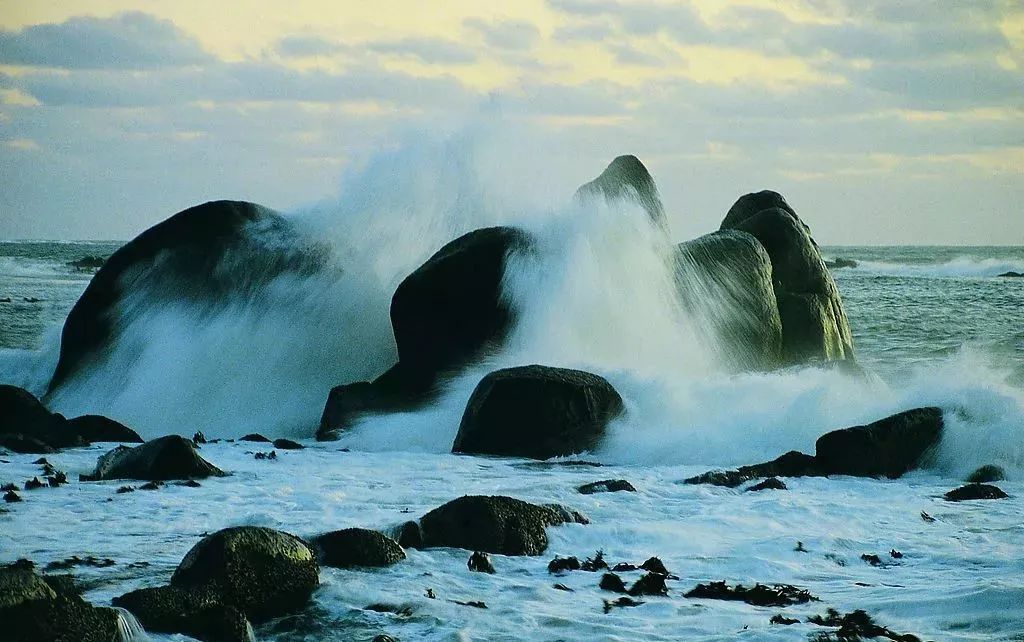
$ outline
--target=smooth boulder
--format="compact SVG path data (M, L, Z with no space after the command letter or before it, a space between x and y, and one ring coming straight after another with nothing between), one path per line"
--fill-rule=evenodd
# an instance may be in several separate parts
M83 476L83 480L94 481L113 479L131 479L157 481L203 478L213 476L225 476L224 472L201 457L192 441L177 435L170 435L149 441L135 447L119 446L100 457L92 474Z
M90 443L103 442L136 443L143 443L144 441L134 430L112 419L98 415L85 415L71 419L67 421L68 429Z
M864 425L833 431L821 436L816 443L816 458L820 466L832 474L897 478L916 467L929 451L939 442L944 424L942 409L934 407L927 407L910 410Z
M645 210L653 223L668 234L668 221L655 182L646 167L635 155L622 155L614 159L598 177L578 188L575 198L584 202L600 196L608 201L624 200L635 202Z
M64 447L86 445L87 441L67 430L67 421L63 416L49 411L33 394L21 388L10 385L0 385L0 445L14 452L40 454L49 453Z
M319 535L311 539L310 544L316 552L319 563L323 566L343 568L358 567L384 567L392 565L406 558L405 552L396 541L380 532L361 528L348 528Z
M854 360L851 330L837 287L808 228L780 194L766 190L742 196L733 206L723 221L721 229L735 229L749 233L758 240L767 252L772 264L772 278L782 326L783 359L792 364Z
M617 391L603 377L583 371L537 365L530 365L499 370L486 375L477 386L468 402L452 451L459 453L484 454L544 459L577 453L595 448L599 443L608 423L623 412L623 402Z
M762 245L754 236L739 230L723 229L677 245L676 279L681 301L690 314L701 320L700 326L710 328L713 333L710 342L734 371L774 369L783 364L782 322L773 284L771 259Z
M285 272L307 273L320 267L323 258L319 249L301 241L292 224L278 213L254 203L222 200L205 203L182 211L143 232L120 248L104 262L70 312L62 330L59 358L49 386L49 393L54 392L112 346L119 337L119 311L128 296L133 296L132 306L134 311L175 303L187 299L219 304L232 292L246 292Z
M462 496L431 511L422 517L419 526L422 547L448 547L513 556L542 554L549 545L545 528L570 522L580 522L583 518L567 519L573 512L566 510L557 510L548 506L540 506L510 497L500 496Z

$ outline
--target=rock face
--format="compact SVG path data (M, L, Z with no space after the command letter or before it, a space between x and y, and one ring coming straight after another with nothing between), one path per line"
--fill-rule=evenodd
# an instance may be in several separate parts
M772 264L768 253L754 236L740 230L724 229L678 245L677 285L682 303L693 316L702 320L701 325L714 330L713 343L718 346L725 361L735 370L767 370L781 366L783 354L782 325L772 279Z
M35 572L32 563L24 560L0 568L0 620L3 624L3 639L12 642L109 642L120 639L119 626L120 615L113 609L95 607L85 601L64 583L47 581Z
M420 521L422 547L450 547L506 555L541 555L548 546L546 527L569 522L561 512L546 506L539 506L516 499L502 496L463 496L429 512Z
M110 479L131 479L161 481L176 479L205 478L211 476L224 476L223 472L202 458L198 453L192 441L176 435L171 435L152 440L136 447L120 446L101 456L92 475L82 477L88 481L97 481Z
M529 250L531 239L524 231L510 227L495 227L476 230L451 241L401 282L392 299L390 314L400 361L375 381L350 383L336 387L330 393L317 435L321 439L330 438L333 431L345 428L362 413L398 411L416 407L430 399L438 377L456 370L502 342L512 322L512 313L502 298L502 283L507 255L512 252Z
M188 552L173 575L169 586L136 590L114 599L113 603L131 611L146 628L155 631L186 634L211 642L245 642L253 637L248 621L259 622L295 611L305 605L319 584L319 569L313 551L301 540L293 535L266 528L245 526L225 529L206 537Z
M469 401L453 446L452 452L526 457L541 459L576 453L594 448L598 444L607 424L624 411L622 399L614 388L602 377L582 371L531 365L495 371L484 377L474 391Z
M214 201L187 209L150 228L120 248L103 264L69 314L62 330L60 356L49 387L51 393L91 361L94 355L101 353L117 338L117 308L126 295L146 288L144 300L133 305L154 306L186 297L216 302L226 293L248 289L286 271L302 272L318 267L320 259L316 253L289 249L303 245L279 242L283 238L296 235L288 221L273 211L252 203L233 201ZM277 242L262 243L253 231L264 233Z
M816 441L816 458L820 465L831 474L839 474L896 478L913 469L927 452L938 443L942 433L943 416L940 408L928 407L908 411L862 426L857 426L827 433Z
M781 195L769 190L742 196L728 212L720 229L735 229L747 232L756 238L767 252L772 264L772 278L782 326L783 358L789 363L840 361L853 359L852 334L836 285L808 229Z
M600 196L609 201L622 200L633 201L642 207L658 227L668 233L668 224L664 209L655 182L647 169L637 157L630 155L623 155L614 159L596 179L581 186L576 193L575 198L586 201Z
M406 555L401 546L391 538L377 531L359 528L350 528L319 535L311 540L311 546L315 549L320 565L342 568L359 567L386 567L405 559Z

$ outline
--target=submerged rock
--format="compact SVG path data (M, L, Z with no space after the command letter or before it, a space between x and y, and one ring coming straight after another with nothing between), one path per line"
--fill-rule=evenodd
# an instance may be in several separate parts
M1007 271L1009 272L1002 273L997 276L1007 278L1024 278L1024 273L1012 271Z
M896 478L915 468L928 451L938 443L943 430L943 416L941 408L930 407L910 410L876 421L870 424L833 431L822 436L816 441L816 460L830 474L839 474Z
M534 505L514 498L501 496L463 496L429 512L419 521L423 547L449 547L507 555L540 555L546 550L548 543L545 527L563 524L567 521L559 512L547 507Z
M972 483L947 492L943 497L948 501L955 501L953 502L972 500L997 499L1008 498L1007 494L999 488L993 485L980 483Z
M729 586L723 580L706 584L699 584L683 597L721 600L740 601L757 606L786 606L806 603L812 601L818 601L818 599L805 590L789 585L780 584L770 585L757 584L753 587L748 588L741 585Z
M203 478L211 476L223 476L225 473L202 458L198 453L192 441L176 435L170 435L146 442L139 446L133 447L120 446L100 457L92 475L83 476L83 480L94 481L113 479L161 480Z
M772 264L769 256L759 241L752 235L740 230L724 229L680 244L677 249L676 281L681 301L690 314L701 321L700 326L713 329L712 344L732 369L737 371L774 369L784 364L783 355L782 324L772 279Z
M776 477L771 477L746 489L749 492L754 492L766 490L787 490L787 485Z
M467 405L452 451L462 453L528 457L538 459L574 454L596 448L608 423L623 412L623 402L617 391L603 377L582 371L536 365L501 369L485 376L476 387Z
M884 638L898 642L920 642L920 638L911 634L899 634L876 624L870 616L863 610L857 610L841 616L835 609L829 608L825 616L812 616L808 618L808 622L816 625L830 627L838 627L838 630L830 634L824 634L812 637L813 642L828 642L832 640L839 642L850 642L869 639Z
M754 479L766 477L786 477L819 476L826 474L822 469L815 457L796 451L791 451L770 462L746 466L730 471L713 471L683 480L688 484L709 484L730 487L735 487Z
M495 569L489 555L486 552L476 551L470 556L467 565L470 571L487 573L490 574L495 574Z
M47 578L36 573L31 562L22 560L11 565L0 567L0 620L3 624L3 639L12 642L109 642L119 639L119 626L121 617L115 609L95 607L81 598L69 583L57 581L47 582Z
M630 492L637 492L631 483L623 479L618 480L605 480L593 482L579 486L576 490L582 494L589 494L609 492L619 492L623 491Z
M401 546L394 540L380 532L359 528L349 528L318 535L311 540L310 544L316 552L319 563L324 566L343 568L358 567L386 567L405 559L406 555Z
M721 229L735 229L747 232L756 238L768 253L772 266L772 279L782 326L783 359L789 363L841 361L854 359L852 335L837 287L808 229L781 195L776 192L767 190L743 196L732 206L722 223Z

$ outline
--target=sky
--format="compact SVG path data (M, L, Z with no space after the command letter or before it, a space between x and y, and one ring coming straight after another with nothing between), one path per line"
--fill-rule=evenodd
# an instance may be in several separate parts
M249 2L78 0L0 0L0 239L128 239L180 209L215 198L242 198L287 211L330 198L344 199L342 175L362 168L375 155L421 137L455 135L482 112L495 113L510 155L543 163L557 156L554 173L569 195L618 154L634 153L649 167L661 190L674 237L681 241L714 230L738 195L767 187L783 193L823 244L1024 244L1024 3L1019 0L694 0L690 2L643 0L396 1L254 0Z

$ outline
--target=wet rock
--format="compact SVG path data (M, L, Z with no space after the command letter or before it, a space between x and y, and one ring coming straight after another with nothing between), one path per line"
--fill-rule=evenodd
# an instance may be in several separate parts
M64 447L87 445L85 441L67 429L67 421L62 415L50 412L34 395L19 387L8 385L0 385L0 446L17 453L47 454Z
M720 356L732 371L771 370L784 365L783 352L782 323L773 284L771 259L759 241L745 231L725 229L679 244L676 256L676 284L680 300L688 313L704 327L711 328L714 335L711 339L720 352Z
M593 557L587 557L581 565L581 570L588 572L595 572L609 569L608 565L604 558L604 554L602 550L598 550Z
M5 493L3 497L5 502L10 503L14 503L23 501L19 494L13 490L10 490Z
M548 507L534 505L514 498L499 496L463 496L429 512L419 522L424 547L449 547L507 555L538 555L543 553L548 543L545 527L565 523L563 516Z
M407 558L401 546L393 539L377 531L359 528L349 528L319 535L311 540L310 544L317 554L320 565L340 568L361 567L387 567Z
M667 234L668 230L668 221L655 182L646 167L635 155L624 155L615 158L598 177L578 188L575 198L585 203L601 197L608 202L622 201L635 203L644 209L652 222Z
M384 634L380 634L373 638L372 642L398 642L397 639L389 635Z
M778 476L785 477L818 476L825 474L815 457L796 451L791 451L770 462L741 467L731 471L713 471L683 480L688 484L709 484L730 487L735 487L753 479Z
M605 573L600 580L599 588L606 591L621 593L627 593L627 590L621 578L617 575L613 573Z
M501 369L485 376L476 387L467 405L452 450L459 453L517 456L542 459L573 454L592 449L598 445L608 423L623 412L622 398L603 377L582 371L536 365Z
M631 596L648 595L654 596L661 595L667 595L668 591L666 584L666 575L658 573L649 572L636 581L630 588L628 592Z
M911 634L899 634L876 624L870 616L862 610L857 610L841 616L835 609L829 608L825 616L811 616L807 622L821 626L838 627L836 632L817 635L812 637L813 642L852 642L869 639L884 638L898 642L920 642L920 638Z
M0 491L4 492L11 491L15 491L19 489L19 485L12 483L7 483L0 487Z
M134 487L126 485L119 487L116 491L117 494L123 494L132 492L136 491Z
M260 434L256 433L250 433L240 438L239 441L244 441L264 443L271 443L270 439Z
M749 233L757 239L768 253L772 266L772 278L782 326L783 357L786 362L795 363L841 361L854 359L852 335L838 289L806 225L780 194L767 190L742 196L731 208L722 223L721 229L735 229Z
M255 460L276 460L277 458L276 451L270 451L269 453L261 452L256 452L254 456Z
M44 571L48 572L53 571L66 570L78 566L85 566L99 568L104 568L112 566L116 564L114 560L107 558L100 558L90 555L82 558L76 555L59 561L50 562L44 567Z
M33 490L45 487L46 485L36 477L34 477L31 479L26 481L23 488L27 491Z
M855 260L839 257L832 260L825 260L825 265L830 269L837 269L854 268L858 267L858 262Z
M972 500L1001 499L1006 498L1009 496L999 488L993 485L977 483L978 484L969 484L947 492L944 496L945 500L954 502Z
M1024 278L1024 273L1020 272L1011 271L1007 271L998 275L999 277L1008 278Z
M969 475L966 481L970 483L986 483L1005 480L1005 472L1001 467L994 465L983 465Z
M798 624L801 620L786 617L780 614L777 614L772 616L769 620L770 624L777 625L789 625Z
M921 511L920 515L923 521L930 523L932 523L936 521L933 517L926 512L925 511Z
M106 260L103 256L88 255L66 263L67 266L72 267L79 271L85 271L96 270L102 267Z
M141 443L145 441L134 430L112 419L98 415L84 415L68 420L68 429L81 437L89 443L104 442L135 443Z
M683 596L691 598L740 601L757 606L786 606L805 603L819 600L806 591L790 585L766 585L758 584L750 588L739 585L732 587L722 581L700 584Z
M573 589L572 589L565 585L560 583L555 583L552 587L557 590L568 592L574 592Z
M640 567L642 569L653 573L657 573L668 577L671 575L659 557L651 557L644 562Z
M568 571L575 571L581 569L581 565L578 559L574 556L564 558L556 556L548 565L548 573L560 573Z
M910 410L864 425L829 432L816 441L816 458L820 466L831 474L840 474L896 478L913 469L938 442L941 436L943 427L943 417L941 408L929 407Z
M390 613L404 617L411 617L415 612L414 606L410 604L398 604L374 603L365 607L366 610L382 613Z
M421 530L418 522L412 521L406 521L397 530L397 534L393 534L398 543L404 548L411 548L416 549L423 548L423 539Z
M487 605L481 601L468 601L452 600L448 600L451 602L458 605L474 607L474 608L487 609Z
M645 603L642 601L637 601L627 597L621 597L615 600L604 600L604 613L607 614L614 608L629 607L636 607Z
M879 556L875 554L862 554L861 559L872 566L878 567L879 566L883 566L883 563Z
M292 440L283 438L279 438L272 442L275 448L283 450L296 450L303 449L306 447L301 444Z
M237 607L223 604L220 596L214 587L184 588L172 586L163 586L137 590L115 598L112 604L126 609L134 615L142 626L149 631L167 633L181 633L206 642L252 642L254 638L251 625L242 610Z
M207 443L207 440L204 434L200 431L196 432L192 438L193 443L198 446Z
M162 486L161 482L151 481L139 487L139 490L145 490L150 491L159 490Z
M901 559L905 556L901 552L891 548L890 553L890 557L894 559Z
M13 642L108 642L119 639L119 614L113 609L95 607L85 601L65 583L56 581L51 584L34 571L34 565L25 559L10 565L0 567L0 620L3 624L3 639Z
M767 490L787 490L787 485L776 477L771 477L746 489L749 492L753 492Z
M565 523L572 523L586 525L590 523L589 517L578 511L570 509L560 504L549 503L541 505L544 508L553 511L558 519Z
M606 480L593 482L579 486L577 489L581 494L590 494L606 492L618 492L622 491L631 492L636 492L636 489L626 480L621 479L617 480Z
M0 434L0 447L14 453L31 454L47 454L56 452L58 450L37 437L31 437L21 434Z
M176 485L178 486L192 488L197 488L202 487L200 483L192 479L187 480L182 482L178 482Z
M488 554L484 552L476 551L470 557L467 564L469 570L476 572L482 572L491 574L495 573L495 569L491 560Z
M175 434L151 440L133 448L124 446L119 446L100 457L92 475L82 477L86 480L93 481L112 479L165 480L178 479L203 478L213 476L223 476L225 473L202 458L191 441Z

